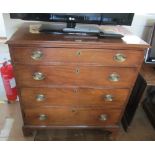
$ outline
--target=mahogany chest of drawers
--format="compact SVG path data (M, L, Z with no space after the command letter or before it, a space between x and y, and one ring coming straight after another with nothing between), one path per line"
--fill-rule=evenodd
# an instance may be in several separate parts
M29 32L28 25L23 25L12 37L8 42L16 79L24 125L23 126L23 132L25 136L36 130L58 128L100 128L111 131L114 137L119 129L119 124L129 97L133 87L143 60L145 49L149 46L144 41L134 36L123 28L119 27L119 31L124 34L124 38L120 39L114 39L102 38L102 39L79 36L72 36L59 34L46 34L42 33L34 34Z

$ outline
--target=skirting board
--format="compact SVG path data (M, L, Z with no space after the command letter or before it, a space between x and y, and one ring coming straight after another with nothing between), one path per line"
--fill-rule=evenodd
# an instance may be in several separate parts
M4 43L8 40L7 39L6 37L0 37L0 43Z

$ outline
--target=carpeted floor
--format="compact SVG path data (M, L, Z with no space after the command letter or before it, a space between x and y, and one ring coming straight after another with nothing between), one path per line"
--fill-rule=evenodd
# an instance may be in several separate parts
M118 136L117 140L121 140L134 141L154 141L155 139L155 130L148 119L144 111L140 105L136 112L135 116L132 123L129 128L127 133L123 131L123 128L120 132Z

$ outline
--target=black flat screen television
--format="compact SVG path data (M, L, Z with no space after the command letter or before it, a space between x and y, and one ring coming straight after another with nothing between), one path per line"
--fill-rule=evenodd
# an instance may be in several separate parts
M10 13L10 17L13 18L18 19L29 20L42 21L46 21L51 22L49 21L56 22L66 22L68 27L75 27L75 24L78 23L92 24L105 25L131 25L133 19L134 13Z
M92 35L96 34L101 37L104 36L111 36L120 38L123 37L121 34L113 34L110 32L102 32L97 28L98 29L90 27L90 24L101 25L131 25L133 19L134 13L10 13L10 18L15 19L30 20L35 21L54 22L61 22L66 24L65 27L64 27L59 30L55 30L55 28L49 28L49 26L45 25L40 29L40 32L49 33L74 33L88 33ZM79 28L77 25L79 23L83 25L87 25L87 27L85 26L84 28L82 27Z

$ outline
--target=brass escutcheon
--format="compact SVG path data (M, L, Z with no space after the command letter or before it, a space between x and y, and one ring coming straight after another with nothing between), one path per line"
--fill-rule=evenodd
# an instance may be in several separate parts
M77 56L80 56L81 54L81 50L78 50L76 53Z
M78 68L76 68L76 72L75 70L76 74L78 74L80 73L80 69Z
M80 91L76 88L74 88L73 91L74 93L78 93Z

